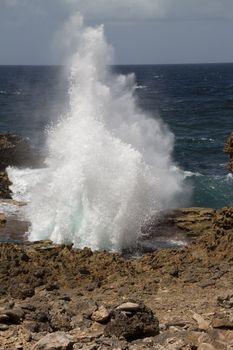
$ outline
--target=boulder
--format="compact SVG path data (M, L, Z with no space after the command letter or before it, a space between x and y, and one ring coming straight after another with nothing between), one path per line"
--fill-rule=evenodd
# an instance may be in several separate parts
M111 314L111 318L110 322L106 326L104 332L105 336L115 336L118 338L122 337L129 341L137 339L144 338L150 336L154 336L159 334L159 322L157 318L153 313L151 309L147 308L142 302L140 304L128 302L121 305L114 309Z
M4 134L0 136L0 171L4 171L7 166L18 166L16 167L25 166L31 166L35 161L35 156L29 143L26 139L20 136L12 134Z

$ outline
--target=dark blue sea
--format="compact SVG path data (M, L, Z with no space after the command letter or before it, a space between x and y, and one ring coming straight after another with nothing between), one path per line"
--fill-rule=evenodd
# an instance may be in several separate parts
M190 206L202 206L218 208L230 204L233 200L233 177L226 168L228 158L223 152L224 141L233 130L233 64L202 64L200 65L164 65L116 66L112 68L121 73L135 73L137 84L136 94L139 106L149 112L152 116L159 117L167 124L174 134L176 142L173 157L178 166L187 172L186 180L191 186L193 190ZM62 67L54 66L0 66L0 133L13 132L28 137L36 148L42 149L46 136L46 127L61 116L66 108L67 100L68 83Z

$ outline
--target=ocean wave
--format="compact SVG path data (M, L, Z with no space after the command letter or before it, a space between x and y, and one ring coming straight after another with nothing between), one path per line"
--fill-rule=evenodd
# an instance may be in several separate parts
M145 85L136 85L136 89L145 89L148 87Z
M191 177L194 176L198 177L203 176L201 173L197 172L187 171L183 171L184 177L185 178Z
M231 173L229 173L225 176L227 181L232 181L233 179L233 174Z
M22 216L23 206L21 205L19 205L19 203L8 200L3 200L5 199L1 200L0 201L0 212L8 216L18 216L16 217Z
M199 141L214 143L215 141L215 139L206 137L200 137L184 136L177 136L177 140L180 140L190 142L190 141L193 142L201 142Z

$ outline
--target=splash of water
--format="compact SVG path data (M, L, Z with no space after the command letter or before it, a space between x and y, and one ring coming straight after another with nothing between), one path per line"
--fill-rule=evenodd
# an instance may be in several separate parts
M111 73L109 66L111 62L112 50L106 42L103 27L85 28L79 17L77 36L78 48L71 61L70 75L69 110L49 132L48 137L49 154L46 160L46 168L36 171L24 172L20 182L13 170L8 171L14 183L12 189L17 194L17 182L21 187L21 192L27 193L28 204L26 214L31 223L29 236L30 240L50 239L58 243L70 242L79 247L89 246L93 249L119 250L135 243L143 222L158 210L175 206L177 195L181 194L183 177L178 169L172 165L171 156L174 137L160 121L149 117L137 107L134 94L136 86L133 75L124 76ZM74 25L78 24L74 17L70 30L74 32Z

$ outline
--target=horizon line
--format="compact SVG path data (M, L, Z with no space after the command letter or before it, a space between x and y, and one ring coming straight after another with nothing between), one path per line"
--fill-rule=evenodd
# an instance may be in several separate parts
M152 66L171 65L204 65L233 64L233 61L224 61L222 62L194 62L174 63L115 63L108 66ZM55 64L47 63L24 63L14 64L0 63L0 66L10 67L11 66L34 67L32 66L39 67L58 67L67 66L64 64L59 64L53 63Z

